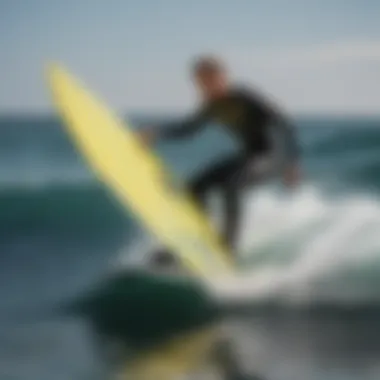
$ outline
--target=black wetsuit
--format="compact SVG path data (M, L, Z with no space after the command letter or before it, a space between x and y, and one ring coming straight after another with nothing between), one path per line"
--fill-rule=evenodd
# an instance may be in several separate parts
M205 105L195 114L182 122L162 127L159 134L162 139L179 139L187 137L199 131L212 121L223 125L232 136L236 138L241 148L240 152L220 160L215 164L205 169L190 182L189 187L197 201L203 206L206 194L210 189L217 188L224 192L225 206L225 219L224 238L230 248L234 248L238 228L239 214L239 190L243 183L251 182L256 183L266 173L255 173L255 163L262 157L270 156L273 151L273 139L271 135L271 127L282 129L286 144L287 164L296 161L298 154L298 146L292 129L285 119L274 107L270 102L254 92L238 88L234 88L225 96L212 101Z

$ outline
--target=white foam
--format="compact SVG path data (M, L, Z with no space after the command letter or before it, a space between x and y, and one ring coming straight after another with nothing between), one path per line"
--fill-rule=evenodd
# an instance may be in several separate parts
M246 300L259 300L271 298L293 302L309 301L316 298L334 296L347 298L347 294L337 294L337 289L332 289L334 278L347 271L361 270L363 266L372 265L380 255L380 200L363 194L359 194L332 199L312 185L300 189L290 196L269 188L261 189L247 197L240 245L240 259L246 265L242 275L228 279L211 279L210 286L216 296L230 302ZM136 241L134 245L120 255L119 266L135 263L143 264L157 243L145 237ZM215 218L219 219L217 211ZM259 263L256 259L260 257Z
M242 239L242 259L247 260L259 255L267 248L275 250L276 260L263 261L258 267L253 267L237 278L213 282L213 289L218 296L232 301L246 299L265 299L269 297L295 302L309 301L317 297L324 298L331 296L337 297L337 289L331 289L335 277L346 271L360 271L363 266L372 265L380 255L380 201L365 195L346 196L338 201L330 199L320 191L312 187L305 187L290 197L284 197L266 189L248 199ZM281 252L292 252L284 265ZM347 298L347 293L339 296ZM344 292L343 287L339 288Z

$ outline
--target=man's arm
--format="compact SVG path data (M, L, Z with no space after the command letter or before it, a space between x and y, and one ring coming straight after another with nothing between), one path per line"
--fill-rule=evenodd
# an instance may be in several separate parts
M177 122L166 125L145 129L139 134L145 142L151 143L158 140L172 140L185 138L190 137L204 128L209 120L209 113L207 109L202 109L193 115L180 122Z
M300 171L300 149L296 135L294 126L284 114L277 111L274 115L274 126L282 133L282 137L285 142L286 146L286 160L287 160L285 168L284 167L283 178L284 184L290 187L293 187L299 183L301 174Z
M286 164L284 172L284 181L290 186L298 182L299 176L299 171L300 147L296 136L296 132L294 124L291 121L279 107L273 102L263 96L256 93L249 93L249 98L257 104L267 116L271 124L281 135L281 139L285 144Z
M286 145L286 152L287 158L290 164L294 164L297 163L300 157L300 148L296 136L295 127L288 117L281 113L277 110L273 110L272 116L273 118L273 125L282 135L283 140Z
M288 117L276 107L272 105L271 109L273 121L273 125L281 134L283 140L285 144L286 153L286 162L283 173L283 180L285 185L289 187L293 187L299 183L300 177L300 148L296 136L295 127Z
M251 92L248 96L250 97L251 101L255 102L262 110L267 116L269 120L273 127L279 131L284 142L286 146L286 153L289 163L296 163L300 157L300 149L296 135L295 126L282 110L273 102L267 98L260 94Z

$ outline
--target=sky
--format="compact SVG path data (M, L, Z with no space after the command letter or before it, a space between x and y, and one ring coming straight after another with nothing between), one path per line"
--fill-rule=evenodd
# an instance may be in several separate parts
M114 108L125 111L171 112L191 109L196 101L196 93L191 84L188 68L193 57L205 53L212 53L226 60L236 82L247 82L271 96L291 112L380 114L380 1L374 0L118 0L0 0L0 112L45 112L52 108L44 77L44 67L50 60L62 63Z

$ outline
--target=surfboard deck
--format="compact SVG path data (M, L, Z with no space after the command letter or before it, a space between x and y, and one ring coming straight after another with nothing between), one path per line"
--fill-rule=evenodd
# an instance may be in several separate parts
M89 165L97 175L113 192L123 206L134 213L150 232L154 235L178 257L185 266L195 274L206 279L211 276L233 274L233 265L226 250L221 243L218 235L205 216L185 192L177 186L175 181L158 158L139 140L128 124L119 118L94 96L75 78L59 65L49 65L47 72L47 77L55 105L61 116L65 126L80 153L86 158Z

